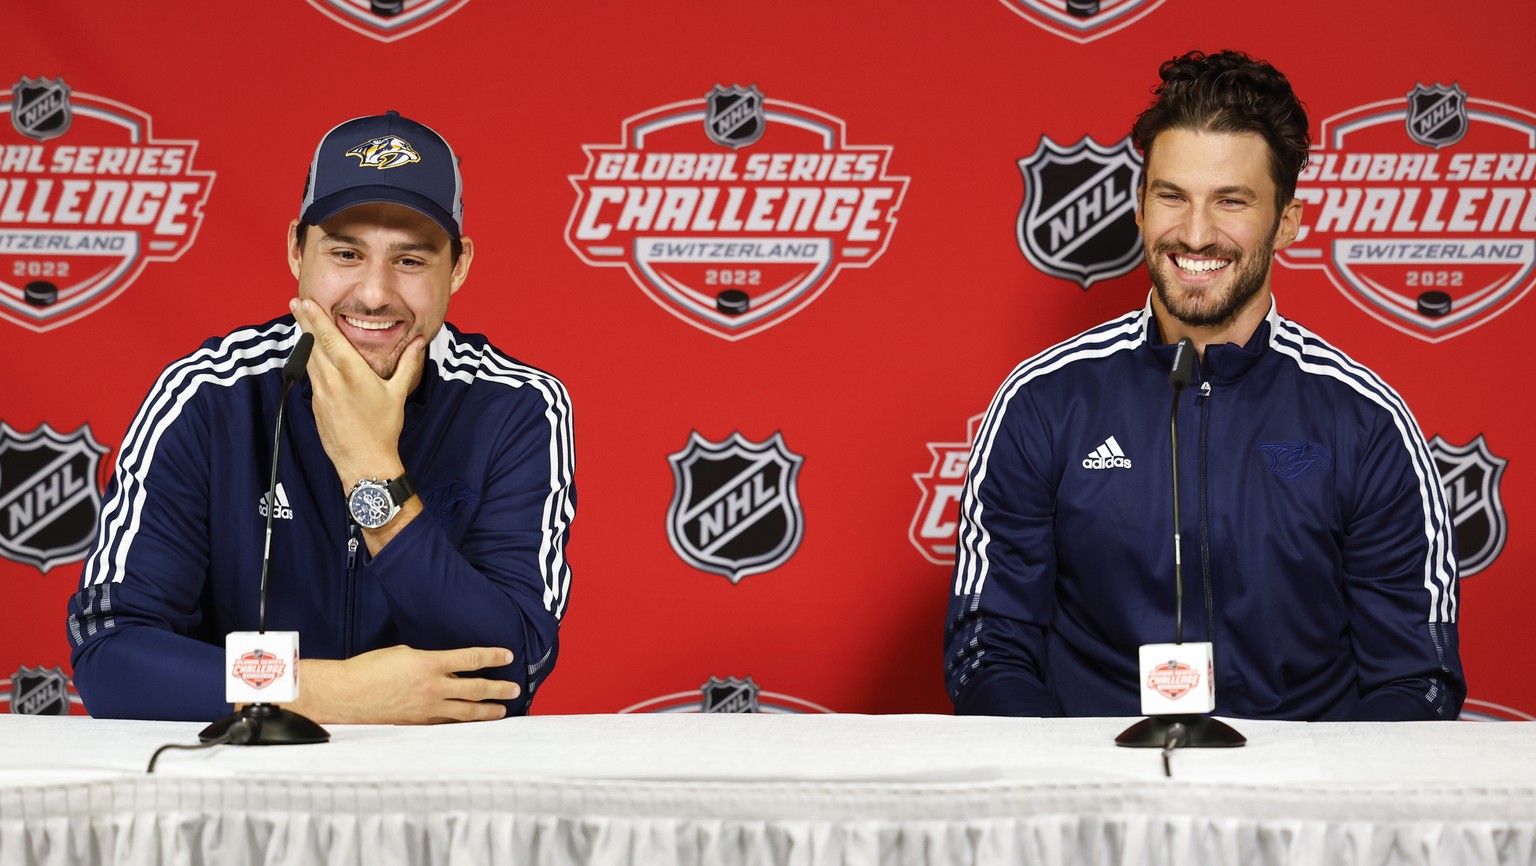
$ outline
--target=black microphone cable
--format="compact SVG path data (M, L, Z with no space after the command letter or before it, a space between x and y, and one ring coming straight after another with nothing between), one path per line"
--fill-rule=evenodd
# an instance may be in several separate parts
M251 741L256 735L256 726L248 720L241 719L233 723L221 736L194 745L172 744L161 745L153 754L146 769L146 774L153 774L158 758L166 751L173 749L191 751L226 744L242 745Z
M1174 750L1179 747L1185 745L1188 736L1186 726L1181 722L1175 722L1168 727L1162 752L1162 759L1165 776L1171 778L1171 771L1170 758Z

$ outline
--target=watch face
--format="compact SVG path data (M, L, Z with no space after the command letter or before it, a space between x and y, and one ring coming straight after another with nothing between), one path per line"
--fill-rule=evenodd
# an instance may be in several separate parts
M383 487L369 485L360 487L353 491L349 500L349 505L352 516L361 525L368 528L377 528L387 522L392 513L392 502Z

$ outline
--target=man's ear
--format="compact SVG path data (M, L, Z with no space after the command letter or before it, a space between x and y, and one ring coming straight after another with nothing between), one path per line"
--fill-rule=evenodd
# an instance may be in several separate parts
M1294 197L1281 211L1274 244L1274 249L1278 251L1286 248L1295 241L1301 226L1304 207L1302 200Z
M462 248L460 256L454 266L450 284L450 294L456 293L460 289L467 277L472 262L474 246L472 238L465 236L460 239Z
M287 241L287 255L291 272L296 280L299 276L302 252L298 242L299 220L295 219L288 224Z

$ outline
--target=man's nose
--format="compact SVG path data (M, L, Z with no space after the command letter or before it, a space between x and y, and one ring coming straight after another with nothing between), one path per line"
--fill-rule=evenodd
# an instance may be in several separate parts
M1180 226L1179 240L1190 249L1198 251L1214 244L1217 234L1214 220L1208 209L1201 207L1191 207L1186 212Z
M387 306L395 291L396 274L387 262L374 261L368 263L361 274L356 287L356 298L369 308L378 308Z

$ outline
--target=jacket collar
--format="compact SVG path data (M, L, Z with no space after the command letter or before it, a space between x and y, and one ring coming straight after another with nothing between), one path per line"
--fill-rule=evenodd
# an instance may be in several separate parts
M1203 359L1196 361L1195 382L1210 381L1217 384L1236 381L1258 365L1271 345L1280 322L1275 301L1272 294L1270 307L1264 319L1244 344L1230 343L1206 346ZM1145 329L1145 341L1154 358L1166 369L1171 367L1175 347L1163 339L1151 305L1151 292L1142 313Z

